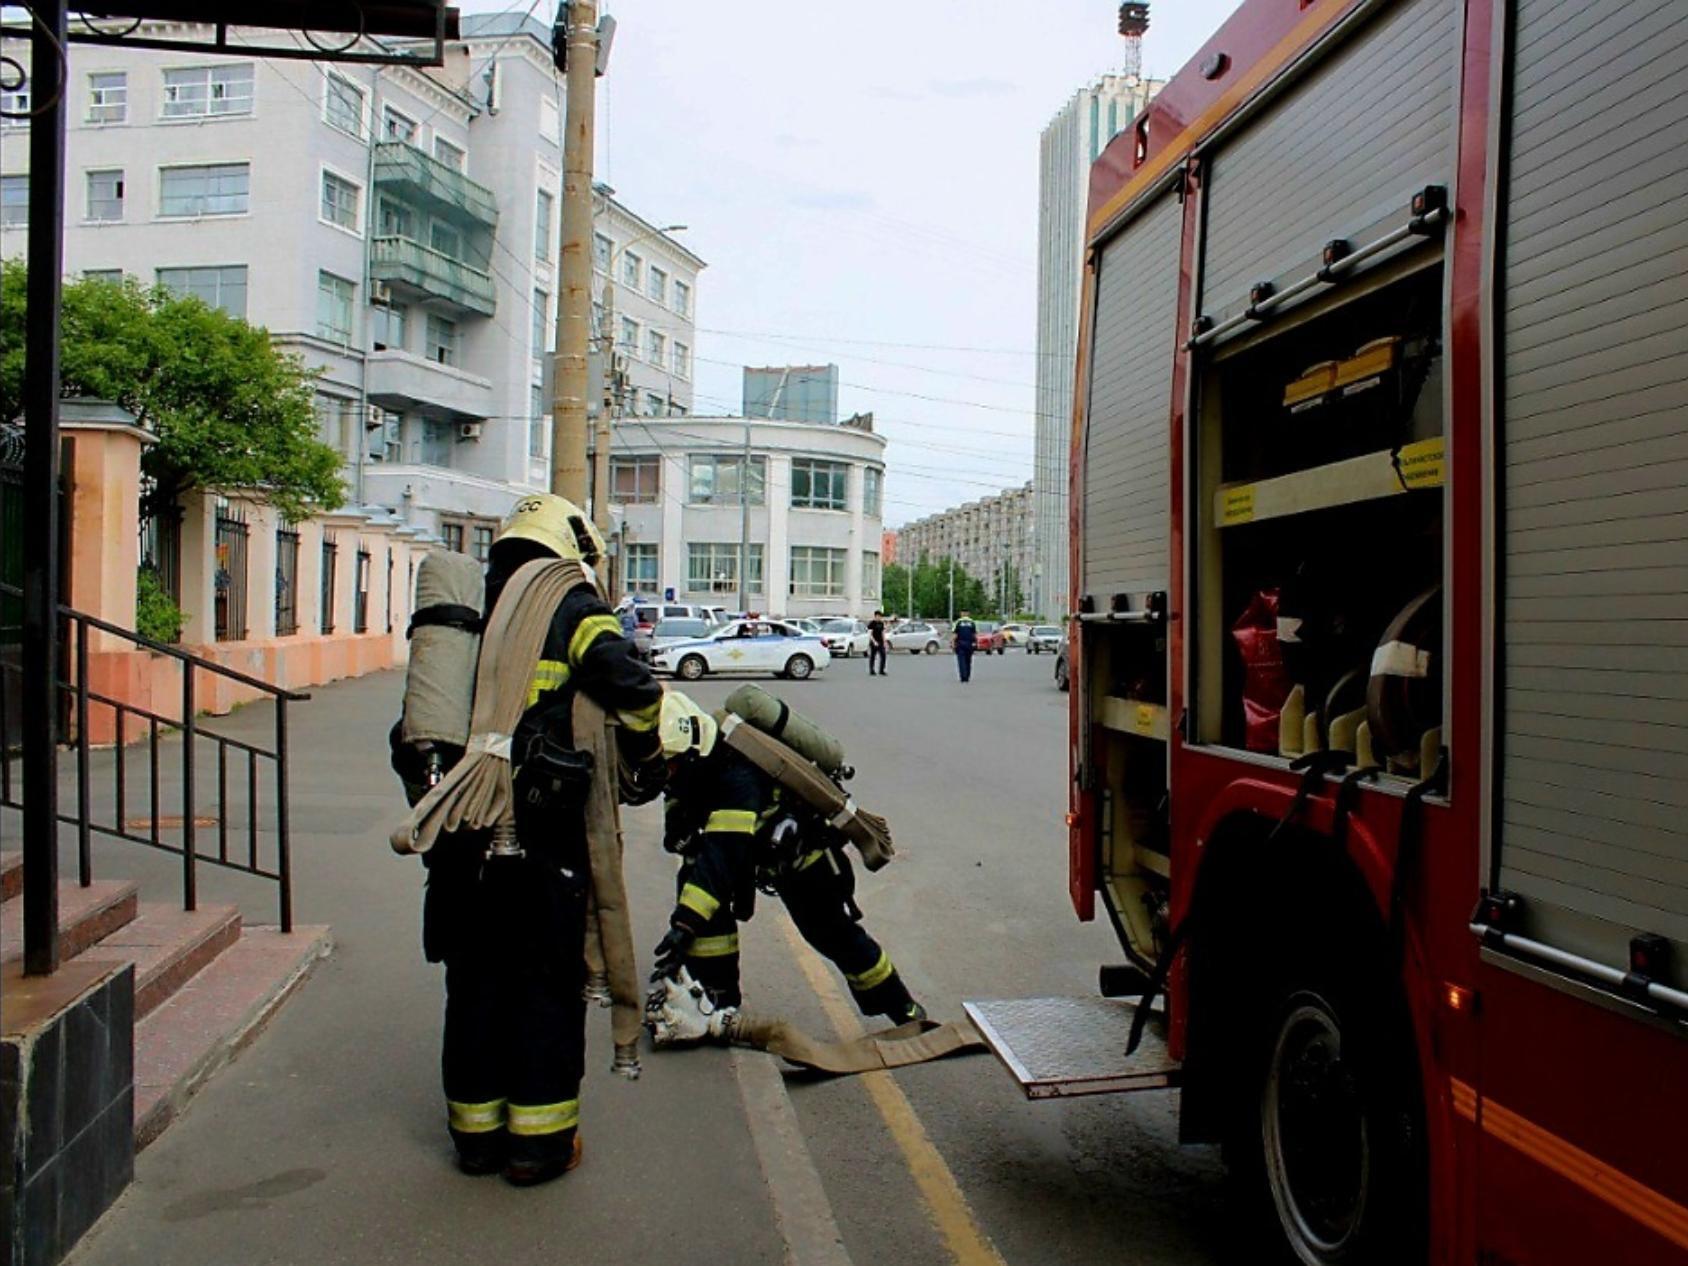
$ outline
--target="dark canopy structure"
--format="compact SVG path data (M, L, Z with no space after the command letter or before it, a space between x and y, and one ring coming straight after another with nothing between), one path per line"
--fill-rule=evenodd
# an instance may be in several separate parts
M50 974L58 966L58 901L57 688L61 661L59 548L59 341L63 243L67 46L76 42L213 53L227 47L230 29L240 29L242 55L417 66L441 65L446 43L458 36L458 11L437 0L147 0L71 6L63 0L34 0L22 6L30 20L0 27L0 79L9 90L29 84L30 148L24 482L25 530L21 610L21 667L25 970L32 975ZM8 53L8 45L30 40L29 64ZM266 30L278 37L272 45L261 41Z

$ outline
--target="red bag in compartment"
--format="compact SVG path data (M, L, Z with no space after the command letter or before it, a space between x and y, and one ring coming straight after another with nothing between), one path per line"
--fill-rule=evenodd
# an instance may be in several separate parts
M1258 592L1233 627L1232 635L1244 664L1243 704L1245 720L1246 748L1251 751L1276 752L1279 746L1279 716L1292 685L1284 668L1277 635L1278 590L1269 589Z

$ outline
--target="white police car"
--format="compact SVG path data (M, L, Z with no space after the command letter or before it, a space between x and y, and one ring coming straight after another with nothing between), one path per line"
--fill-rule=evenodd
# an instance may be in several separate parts
M680 641L653 648L650 664L656 671L669 673L692 682L709 673L768 673L801 680L826 667L832 657L820 638L786 622L763 619L734 620L707 637Z

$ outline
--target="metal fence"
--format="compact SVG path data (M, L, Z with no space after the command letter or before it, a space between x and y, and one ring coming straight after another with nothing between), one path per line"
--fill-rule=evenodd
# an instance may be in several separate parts
M247 553L249 530L244 516L239 510L225 502L217 506L214 539L216 570L215 575L214 636L217 641L241 641L247 637L247 596L248 578Z
M361 634L368 632L368 606L371 565L371 555L367 549L360 548L356 554L354 582L354 633Z
M276 540L275 614L276 634L283 637L298 631L298 563L300 536L297 531L283 528L277 531Z
M325 532L322 539L321 554L319 601L320 621L320 633L331 634L335 627L334 598L338 560L338 542L333 536Z
M163 591L173 602L181 603L181 529L183 513L179 505L172 504L163 506L155 505L139 518L140 566L153 570ZM152 480L143 480L141 499L143 506L148 504L152 490Z

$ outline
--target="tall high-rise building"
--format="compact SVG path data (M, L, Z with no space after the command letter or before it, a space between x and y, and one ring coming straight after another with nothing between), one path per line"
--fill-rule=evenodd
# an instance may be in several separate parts
M743 372L743 408L745 417L826 424L838 421L838 366L829 365L746 367Z
M1035 447L1033 490L1037 558L1029 587L1032 606L1047 617L1062 614L1068 603L1068 483L1073 391L1085 232L1084 225L1089 167L1115 135L1130 128L1162 83L1121 74L1107 74L1075 93L1042 131L1040 145L1040 177Z

